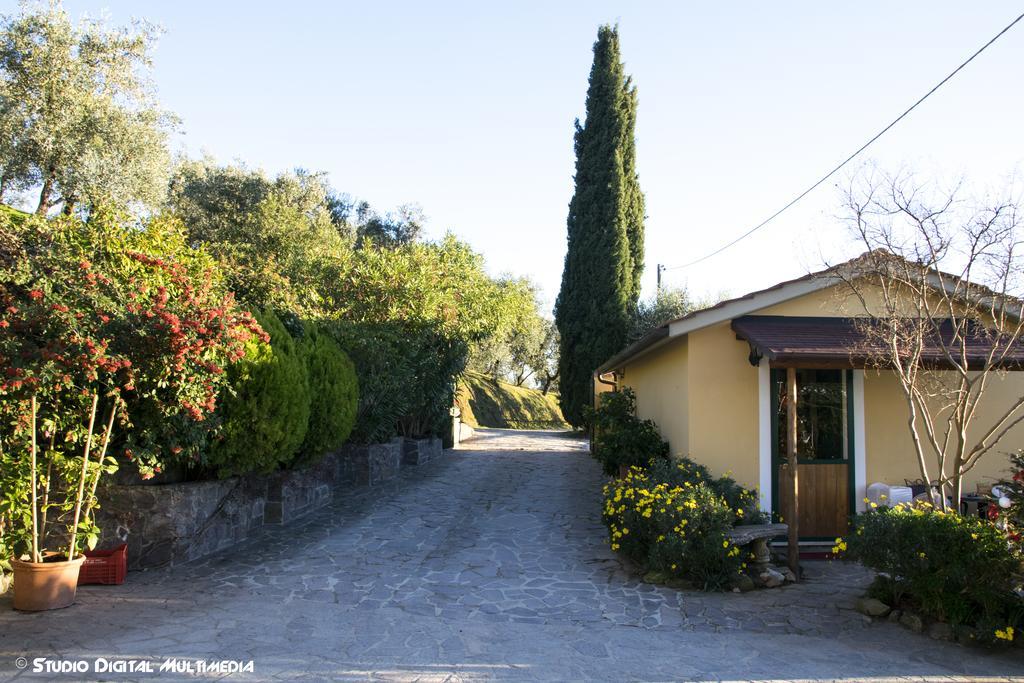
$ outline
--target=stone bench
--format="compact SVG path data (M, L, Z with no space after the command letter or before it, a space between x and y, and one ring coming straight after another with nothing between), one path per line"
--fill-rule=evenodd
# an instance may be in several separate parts
M752 550L754 554L754 562L759 566L767 566L771 560L770 552L768 546L768 539L788 535L788 525L781 523L760 524L736 526L727 533L727 537L734 545L741 546L752 545Z

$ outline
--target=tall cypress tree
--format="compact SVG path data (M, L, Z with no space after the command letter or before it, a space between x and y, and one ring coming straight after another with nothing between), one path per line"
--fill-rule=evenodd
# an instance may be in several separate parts
M584 407L591 402L594 370L625 345L639 296L643 261L644 197L639 186L635 157L636 89L621 63L617 28L607 25L599 27L587 94L585 124L575 123L575 193L570 203L567 224L568 247L555 314L560 335L561 403L565 418L573 425L582 425Z

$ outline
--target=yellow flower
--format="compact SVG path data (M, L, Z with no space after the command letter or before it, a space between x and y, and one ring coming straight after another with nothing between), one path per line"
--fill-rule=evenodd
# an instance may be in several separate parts
M976 540L978 539L978 535L976 533L972 533L971 536L972 540Z
M629 529L627 528L623 528L621 533L624 535L628 534L629 533Z
M995 632L995 637L1001 640L1012 641L1014 638L1014 629L1012 626L1008 626L1004 629L997 629Z
M870 506L872 509L876 509L878 506L878 504L874 502L872 502L871 501Z
M672 570L674 570L678 567L677 566L676 564L672 564L671 567Z
M922 559L926 559L926 553L924 552L919 552L919 557Z
M729 547L729 543L728 540L724 540L723 543L723 548L727 548Z

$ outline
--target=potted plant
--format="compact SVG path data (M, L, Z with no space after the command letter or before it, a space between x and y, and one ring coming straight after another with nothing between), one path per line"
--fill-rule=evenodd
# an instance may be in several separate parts
M83 547L94 548L98 539L98 532L92 520L98 482L103 473L116 470L116 461L106 455L119 405L118 397L112 398L106 428L96 434L96 420L100 399L93 393L81 455L76 457L60 448L57 442L58 422L51 418L40 425L38 404L35 395L29 399L28 419L16 428L10 444L15 447L28 443L20 457L9 448L1 457L5 467L3 476L5 540L13 552L10 566L14 580L14 609L36 611L68 607L75 600ZM49 448L39 449L39 436L49 434Z

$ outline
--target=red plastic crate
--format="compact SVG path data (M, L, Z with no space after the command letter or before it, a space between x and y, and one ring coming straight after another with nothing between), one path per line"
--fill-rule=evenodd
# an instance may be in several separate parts
M119 585L124 583L127 571L127 544L122 544L118 547L108 550L84 551L85 560L80 569L78 585L96 584L113 585Z

